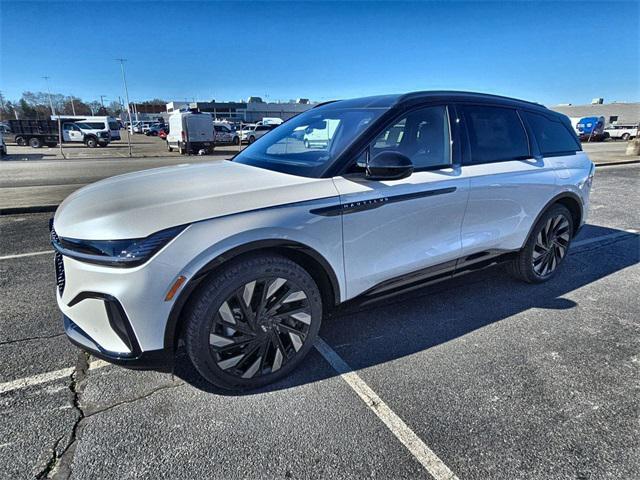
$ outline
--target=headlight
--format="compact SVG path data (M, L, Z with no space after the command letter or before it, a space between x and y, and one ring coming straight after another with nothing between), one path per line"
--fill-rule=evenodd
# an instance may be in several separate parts
M51 233L52 246L59 252L64 255L81 261L118 267L131 267L143 264L185 229L188 225L183 225L159 231L145 238L118 240L83 240L58 237L54 229Z

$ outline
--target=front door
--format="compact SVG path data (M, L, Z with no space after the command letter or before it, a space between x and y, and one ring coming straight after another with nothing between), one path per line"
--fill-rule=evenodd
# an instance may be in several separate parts
M63 140L66 142L82 142L83 138L83 134L79 127L71 123L65 123L63 126Z
M375 288L380 291L414 281L423 275L435 275L439 272L450 272L461 252L461 225L468 197L468 180L461 178L460 167L452 163L451 128L447 106L429 106L411 112L391 122L370 145L365 153L370 159L384 151L396 151L410 158L414 166L414 173L407 178L387 181L370 180L355 167L351 173L334 178L342 203L345 272L348 298Z

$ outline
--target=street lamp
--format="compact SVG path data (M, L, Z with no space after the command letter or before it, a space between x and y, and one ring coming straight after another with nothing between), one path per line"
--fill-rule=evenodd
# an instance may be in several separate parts
M59 145L60 153L63 158L66 158L64 154L62 143L62 129L61 120L60 116L57 116L58 132L58 141ZM50 106L52 112L52 116L56 116L56 114L53 105L48 81L50 77L48 76L43 76L46 82L47 89Z
M132 154L131 139L131 134L130 130L132 127L132 121L128 91L124 66L125 59L123 58L115 59L120 62L123 81L125 91L125 95L127 103L127 111L129 119L129 126L127 129L128 143L129 155L131 158Z
M49 83L48 81L50 77L48 76L44 76L41 78L45 79L47 88L48 96L49 101L52 114L53 115L55 116L56 115L52 101L49 85Z

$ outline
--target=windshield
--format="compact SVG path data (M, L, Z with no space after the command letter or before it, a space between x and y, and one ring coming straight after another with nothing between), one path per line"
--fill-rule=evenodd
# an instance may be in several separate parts
M297 116L268 132L234 158L236 162L295 175L310 177L319 177L326 169L329 164L345 151L348 146L375 120L387 110L382 108L340 108L328 106L310 110Z

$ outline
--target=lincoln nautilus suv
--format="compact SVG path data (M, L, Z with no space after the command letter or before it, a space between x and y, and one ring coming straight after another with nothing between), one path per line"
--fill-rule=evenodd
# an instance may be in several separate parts
M545 282L559 273L572 240L586 218L595 165L585 155L567 117L535 103L491 95L456 92L419 92L330 102L316 106L273 129L229 161L167 167L113 177L79 189L60 205L50 226L57 280L57 299L67 335L74 344L100 358L134 368L171 369L177 349L184 348L201 376L222 389L256 388L287 375L311 350L324 315L341 303L356 297L385 296L505 261L514 277L529 283ZM305 143L304 138L324 139Z

